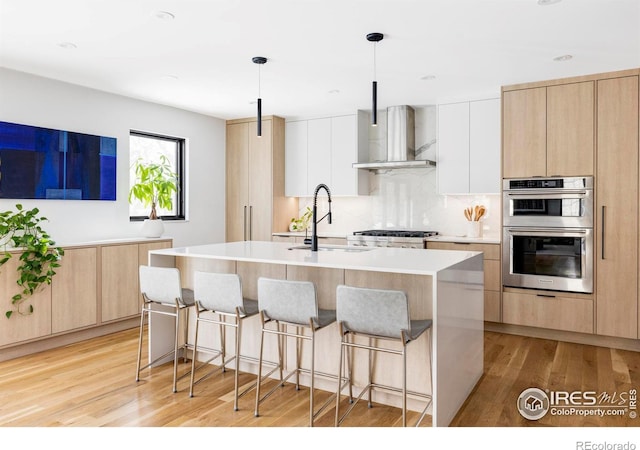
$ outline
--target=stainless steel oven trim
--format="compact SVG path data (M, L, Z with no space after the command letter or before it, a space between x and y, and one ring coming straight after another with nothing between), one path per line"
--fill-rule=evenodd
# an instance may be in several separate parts
M502 277L504 286L513 287L584 293L593 293L593 228L567 228L563 229L535 227L503 227L503 234ZM580 279L574 279L561 277L513 274L513 264L511 256L513 251L513 241L512 237L517 235L538 236L542 237L551 235L555 236L578 237L584 238L582 248L582 265L581 269L584 276Z
M546 190L547 191L562 191L579 189L586 189L593 190L594 184L594 180L592 176L585 177L549 177L545 178L541 177L528 178L531 180L538 180L542 181L549 180L555 180L562 179L566 184L572 187L554 188L515 188L513 189L509 186L511 181L523 180L525 178L503 178L503 191L520 192L526 192Z
M537 191L531 190L505 191L503 194L503 226L528 226L575 228L592 228L594 219L593 200L593 190L581 190L559 191L550 192L547 190L541 190ZM536 216L532 215L524 216L513 216L513 199L582 199L582 216L576 217Z

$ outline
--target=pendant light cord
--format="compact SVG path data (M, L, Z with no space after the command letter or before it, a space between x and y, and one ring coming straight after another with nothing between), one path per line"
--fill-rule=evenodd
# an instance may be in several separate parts
M261 96L261 65L263 64L257 64L258 66L258 98L262 97Z
M377 42L374 42L373 49L373 81L375 81L377 80L376 67L376 50Z

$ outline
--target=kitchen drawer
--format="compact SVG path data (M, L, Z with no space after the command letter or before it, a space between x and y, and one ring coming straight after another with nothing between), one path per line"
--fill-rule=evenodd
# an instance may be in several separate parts
M500 260L500 244L487 244L459 242L442 242L426 241L427 249L455 250L470 251L479 251L484 253L484 260Z
M559 296L554 296L555 294L546 292L538 294L527 293L520 291L504 291L502 298L502 319L504 323L584 333L594 333L594 318L593 299L589 296L581 296L577 294L570 294Z

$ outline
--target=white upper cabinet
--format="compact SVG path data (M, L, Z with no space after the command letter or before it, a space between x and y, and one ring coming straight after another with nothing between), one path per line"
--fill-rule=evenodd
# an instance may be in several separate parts
M333 194L337 195L354 196L368 193L367 173L363 174L360 170L352 168L352 164L358 161L357 115L350 115L346 116L332 117L331 174L332 174L330 187ZM363 178L365 182L363 186Z
M307 138L308 132L307 121L296 121L292 122L286 122L285 127L285 196L297 197L307 195Z
M500 99L489 99L485 100L438 105L438 192L442 194L484 194L500 192Z
M307 173L307 192L313 194L315 187L322 182L331 188L331 162L332 122L331 118L308 120L308 131L307 156L308 160Z
M500 193L501 184L500 167L501 132L500 99L490 99L488 100L470 102L470 150L469 154L470 164L470 193Z
M439 105L438 110L438 158L437 163L439 192L446 194L469 193L469 102Z
M291 121L286 123L285 138L285 196L310 197L318 184L323 183L329 185L332 195L351 196L368 194L367 172L352 168L352 164L358 161L358 126L357 115L350 115L325 118Z

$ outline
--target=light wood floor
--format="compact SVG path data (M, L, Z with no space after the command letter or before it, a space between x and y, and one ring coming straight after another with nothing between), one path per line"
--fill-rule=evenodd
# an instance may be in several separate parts
M69 427L73 426L110 427L184 426L213 427L291 427L306 426L308 422L308 389L297 391L290 385L280 389L261 406L261 418L253 415L254 390L240 400L240 411L233 412L233 371L213 376L199 385L193 398L188 396L188 378L183 378L175 395L171 391L172 364L143 372L141 382L135 382L135 363L137 347L137 330L132 329L61 348L0 363L0 427ZM520 416L516 408L517 398L524 389L531 387L553 390L588 390L612 394L640 388L640 353L494 333L485 331L485 374L453 421L452 426L475 427L506 426L561 426L565 427L604 426L640 426L640 419L625 417L562 417L547 415L538 421L529 421ZM345 426L390 427L400 425L400 410L376 404L371 410L361 401L352 415L345 421ZM325 427L333 425L334 407L329 407L316 424ZM241 374L241 384L253 382L254 375ZM317 398L318 405L329 394L319 391ZM418 415L412 412L409 416L410 424ZM182 372L188 370L189 365L181 364Z

